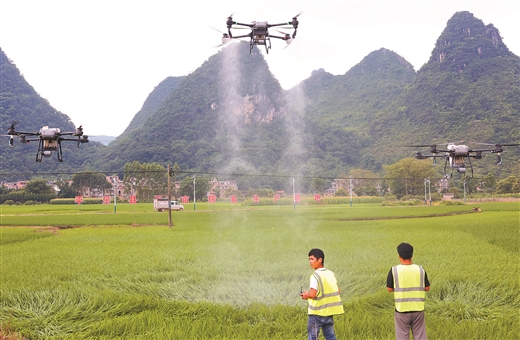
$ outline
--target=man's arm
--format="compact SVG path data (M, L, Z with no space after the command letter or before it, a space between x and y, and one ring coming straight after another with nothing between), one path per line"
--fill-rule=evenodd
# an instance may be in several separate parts
M304 300L310 299L314 299L315 298L317 294L317 290L313 288L312 288L308 291L304 290L302 294L301 295Z
M393 292L394 290L394 282L392 270L391 268L387 276L387 288L388 292Z

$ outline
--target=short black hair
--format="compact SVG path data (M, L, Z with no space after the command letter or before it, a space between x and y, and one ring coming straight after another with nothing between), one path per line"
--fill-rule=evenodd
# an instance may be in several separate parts
M322 264L324 264L325 257L324 252L320 249L316 248L312 248L314 249L311 249L308 255L310 257L311 255L315 257L317 259L322 258Z
M400 257L405 260L410 259L413 257L413 246L407 243L402 243L397 246L397 251Z

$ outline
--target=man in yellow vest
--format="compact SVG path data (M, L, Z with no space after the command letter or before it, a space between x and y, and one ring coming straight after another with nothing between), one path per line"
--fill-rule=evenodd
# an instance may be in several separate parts
M413 251L413 246L407 243L400 243L397 248L400 264L394 267L389 271L387 279L387 288L389 292L394 292L395 309L394 318L396 340L404 339L408 340L411 329L414 340L427 340L425 319L424 314L424 309L426 293L430 288L430 284L426 273L422 266L416 265L412 263Z
M324 267L324 258L325 256L323 251L315 248L309 252L309 264L315 270L310 277L310 287L309 291L304 290L301 294L302 299L308 300L308 340L317 340L321 327L325 339L330 340L336 340L334 329L334 324L333 315L344 314L343 306L341 301L339 288L334 273Z

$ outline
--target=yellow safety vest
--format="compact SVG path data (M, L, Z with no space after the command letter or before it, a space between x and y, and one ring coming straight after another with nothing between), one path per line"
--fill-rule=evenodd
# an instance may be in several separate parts
M320 270L313 273L318 282L317 296L313 299L308 299L308 314L311 315L328 316L342 314L344 313L344 311L340 296L339 290L335 276L333 272L329 270Z
M425 270L419 265L412 264L410 265L400 265L392 267L392 270L394 282L394 291L395 309L399 312L406 312L423 311L424 309L426 293L425 288Z

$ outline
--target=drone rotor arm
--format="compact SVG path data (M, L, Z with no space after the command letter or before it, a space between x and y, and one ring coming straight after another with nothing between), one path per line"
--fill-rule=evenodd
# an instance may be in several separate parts
M13 135L22 136L22 135L26 136L38 136L41 134L39 133L28 132L16 131L17 132Z
M248 24L236 22L233 22L233 25L245 26L246 27L251 28L255 25L251 24ZM241 28L237 28L235 29L239 29Z
M250 38L251 36L251 34L246 34L248 35L237 36L231 37L231 36L229 37L233 39L246 38Z
M269 37L274 38L280 39L282 40L286 40L288 39L284 36L285 37L275 35L269 34Z

